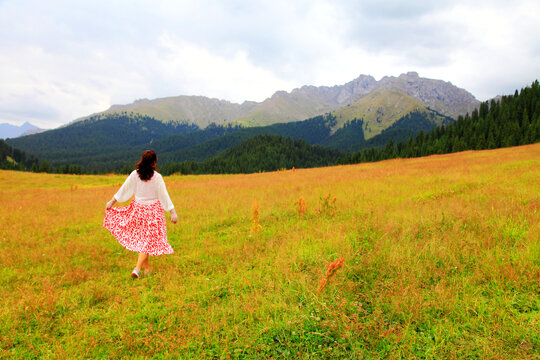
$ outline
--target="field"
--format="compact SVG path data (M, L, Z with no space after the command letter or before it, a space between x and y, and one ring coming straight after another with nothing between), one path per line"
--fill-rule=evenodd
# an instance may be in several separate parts
M168 221L168 238L176 253L152 258L154 273L135 282L129 277L137 255L122 248L102 226L105 204L123 182L124 176L83 176L0 171L0 301L0 358L203 358L400 359L531 359L540 357L540 144L526 146L348 166L231 176L172 176L164 178L180 219L175 226ZM343 257L343 264L319 292L328 264Z

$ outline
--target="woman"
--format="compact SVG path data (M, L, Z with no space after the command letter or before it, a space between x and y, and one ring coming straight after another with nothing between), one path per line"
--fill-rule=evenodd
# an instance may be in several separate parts
M176 223L178 218L162 177L156 170L157 156L153 150L145 150L142 155L141 159L119 190L107 204L103 227L109 230L122 246L131 251L139 253L137 264L131 274L132 278L136 279L140 277L143 267L147 275L151 270L149 263L149 255L173 254L173 250L167 239L165 216L163 210L171 212L171 223ZM111 207L117 202L127 201L134 194L134 199L128 207Z

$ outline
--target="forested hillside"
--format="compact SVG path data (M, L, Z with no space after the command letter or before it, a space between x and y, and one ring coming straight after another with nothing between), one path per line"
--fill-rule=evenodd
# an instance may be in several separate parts
M278 135L258 135L243 142L239 145L224 152L217 156L202 162L186 162L174 164L166 164L159 169L165 176L172 173L195 174L206 174L211 173L215 174L228 173L249 173L263 171L273 171L281 169L306 168L333 165L343 157L343 152L315 145L311 145L304 141L298 139L294 140L289 137L285 138Z
M435 128L429 132L422 131L416 136L405 142L396 143L391 140L381 151L375 148L358 152L344 159L343 163L354 163L400 157L407 158L471 150L491 149L535 143L540 141L540 86L537 79L530 87L523 88L520 92L516 91L514 95L504 96L498 101L494 100L483 102L480 107L464 117L460 116L456 122Z
M123 113L122 114L96 115L86 120L74 123L67 126L41 133L7 140L10 145L32 154L41 160L47 160L50 164L55 166L66 163L74 163L88 169L92 169L94 157L104 156L111 161L117 160L117 154L122 153L137 145L150 145L157 140L176 133L190 133L199 129L195 125L176 123L166 124L149 117L137 114ZM95 159L98 164L99 159Z
M270 135L278 135L295 139L300 139L312 144L320 144L331 136L331 129L336 124L335 117L328 114L303 121L279 124L262 127L240 128L235 128L237 131L225 133L223 136L213 138L190 147L183 146L184 139L178 136L174 139L170 138L164 139L164 141L176 142L176 150L168 152L161 148L161 142L157 143L155 147L156 151L161 154L160 159L165 162L202 161L241 144L244 141L259 135L269 134ZM201 131L205 133L207 129ZM363 141L363 138L358 140Z

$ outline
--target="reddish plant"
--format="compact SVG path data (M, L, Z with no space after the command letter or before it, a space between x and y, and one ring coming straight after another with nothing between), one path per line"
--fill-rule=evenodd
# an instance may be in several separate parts
M341 258L336 260L326 265L327 269L326 273L325 274L322 278L318 288L318 293L320 293L325 288L329 281L331 277L333 277L337 271L339 269L342 267L345 259L343 257Z
M298 214L301 215L305 215L307 212L307 208L305 200L302 196L296 203L294 204L298 206Z

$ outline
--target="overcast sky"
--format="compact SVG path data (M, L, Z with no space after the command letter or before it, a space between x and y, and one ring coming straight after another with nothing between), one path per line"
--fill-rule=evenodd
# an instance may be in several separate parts
M473 1L431 0L386 1L382 0L272 0L268 1L246 0L211 1L207 0L146 1L0 0L0 123L20 124L27 121L44 128L53 128L83 116L105 110L112 104L126 104L138 99L185 95L201 95L239 102L246 100L262 101L278 90L290 91L303 85L341 85L363 74L374 76L378 80L385 75L395 76L408 71L417 71L421 77L445 80L469 91L480 100L514 92L540 77L540 0L477 0Z

